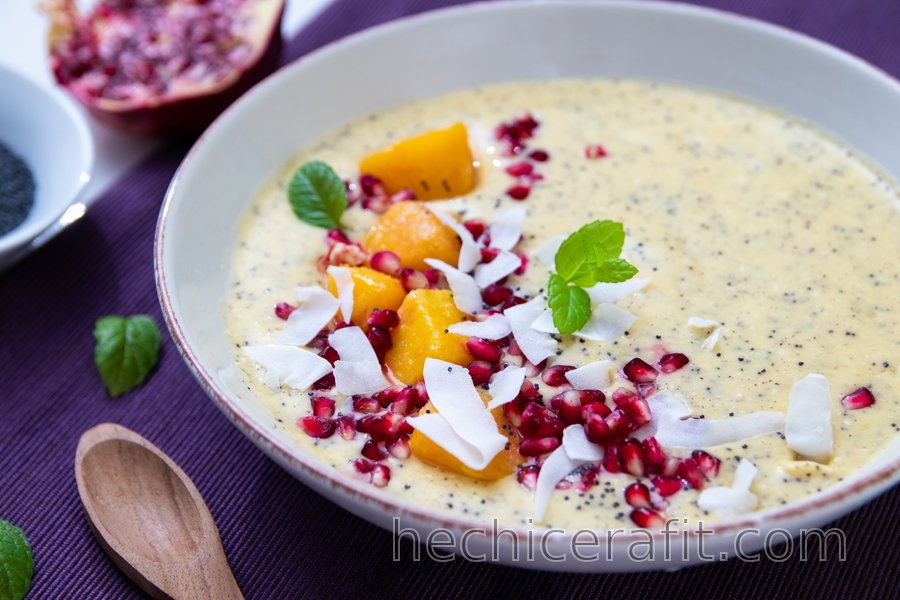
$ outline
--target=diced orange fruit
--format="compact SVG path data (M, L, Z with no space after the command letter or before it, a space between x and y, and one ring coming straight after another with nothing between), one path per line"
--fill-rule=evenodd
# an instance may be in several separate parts
M403 383L413 384L423 379L424 361L429 357L446 361L460 365L468 365L473 359L466 346L467 337L445 331L450 325L462 321L465 315L455 306L450 290L417 289L410 292L405 298L398 311L400 322L392 331L392 348L386 353L385 362L395 377Z
M368 328L366 321L374 309L387 310L398 310L406 295L406 291L400 281L395 278L367 267L347 267L353 282L353 309L350 321L364 329ZM328 290L337 297L337 287L332 277L328 274ZM346 316L341 315L342 320L346 320Z
M408 201L395 203L377 221L363 243L365 250L373 254L379 251L389 250L397 254L403 266L421 270L429 268L424 259L429 258L438 259L452 265L457 264L461 243L456 233L449 227L443 223L425 206L415 202Z
M508 448L500 451L484 469L476 471L466 466L454 456L439 446L419 431L414 431L410 440L410 448L414 456L427 463L480 480L494 481L514 473L522 459L518 453L518 438L507 425L501 408L493 409L492 413L498 426L498 431L508 439ZM433 413L437 412L430 402L422 408L419 414Z
M456 123L447 128L430 131L404 140L364 158L360 164L360 172L378 177L391 195L407 188L420 200L445 199L465 194L473 189L475 182L475 170L466 127L461 123Z

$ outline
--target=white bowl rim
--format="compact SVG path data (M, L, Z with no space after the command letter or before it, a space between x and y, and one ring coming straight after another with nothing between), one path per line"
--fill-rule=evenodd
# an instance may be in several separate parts
M40 85L16 70L0 64L0 72L6 77L17 80L16 85L29 87L52 100L70 120L75 127L81 147L81 162L79 180L71 197L59 203L59 210L49 210L44 217L24 226L19 226L0 237L0 254L28 244L62 217L66 211L80 200L91 177L95 159L95 148L93 138L85 119L74 102L59 90Z
M171 291L166 278L164 252L168 217L183 174L210 131L223 126L223 122L251 95L290 75L297 65L326 59L333 53L364 42L370 38L389 33L397 33L422 21L461 11L490 12L546 5L512 0L502 0L452 6L403 17L371 27L328 43L292 62L270 75L232 105L217 118L191 148L178 168L167 190L159 216L154 244L154 271L162 313L178 350L203 389L229 420L264 452L281 464L290 464L345 496L360 498L395 516L409 517L436 526L458 530L484 530L489 523L468 517L439 512L396 496L388 496L372 486L326 465L303 451L274 439L241 408L240 402L219 386L201 362L188 342L182 325L172 303ZM733 533L760 525L775 526L864 494L867 502L900 480L900 456L861 478L832 485L821 492L784 505L763 511L716 521L710 524L717 534ZM675 13L724 22L730 26L745 27L803 45L879 78L893 87L900 99L900 82L888 73L845 51L805 34L757 19L713 8L651 0L638 3L628 0L607 0L596 4L623 9L656 13ZM558 529L502 524L504 532L511 532L519 542L533 541L551 533L563 541L571 540L576 531L567 530L561 536ZM647 540L647 531L631 532L608 541L618 547ZM699 537L696 528L673 529L667 539ZM585 0L554 0L554 6L586 6ZM651 532L656 542L664 537L660 532Z

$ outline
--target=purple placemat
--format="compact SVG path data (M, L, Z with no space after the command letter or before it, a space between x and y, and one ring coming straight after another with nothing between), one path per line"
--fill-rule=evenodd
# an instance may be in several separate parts
M392 536L341 510L286 474L245 439L205 397L166 336L160 367L146 386L117 400L107 399L92 364L92 323L103 314L149 313L162 324L153 282L151 240L164 191L187 147L169 147L135 168L112 187L81 222L0 278L0 516L24 528L33 545L36 569L30 598L131 598L143 596L107 559L89 533L79 502L73 474L74 451L81 432L98 423L112 420L134 429L159 445L194 479L218 523L236 579L248 598L439 597L469 598L480 596L609 597L705 595L755 596L895 597L900 585L900 554L895 538L899 534L900 492L896 489L834 524L847 533L847 561L802 562L796 552L782 564L763 558L757 563L727 562L670 573L595 577L551 574L462 562L392 562ZM706 0L697 2L774 22L828 41L869 60L895 76L900 75L900 2L896 0ZM286 59L294 59L325 43L389 19L459 2L443 0L338 0L286 48Z

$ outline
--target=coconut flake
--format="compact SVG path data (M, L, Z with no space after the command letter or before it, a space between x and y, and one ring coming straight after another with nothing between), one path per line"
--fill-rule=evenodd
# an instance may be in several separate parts
M740 490L749 491L753 481L759 472L758 468L750 461L746 459L742 459L739 464L735 472L731 487L731 488Z
M301 306L292 312L288 318L283 329L275 333L274 339L281 344L294 345L307 345L331 320L339 308L339 301L330 292L318 287L296 288L297 297L302 301Z
M555 257L560 247L567 237L566 235L558 235L547 240L537 247L531 254L535 258L546 266L552 268L555 266Z
M496 313L489 316L484 321L465 321L448 326L448 331L452 333L469 337L478 337L484 339L494 340L504 338L509 335L511 331L508 319L502 314Z
M489 227L490 243L490 247L509 251L516 245L521 237L523 227L527 212L523 206L511 206L509 207L497 210L494 214L492 223Z
M496 282L508 276L521 266L521 260L519 256L506 250L501 250L495 258L490 262L477 265L474 272L474 279L478 286L483 289Z
M586 436L583 425L575 424L567 427L563 432L562 444L567 454L571 459L586 462L594 462L601 461L604 457L604 448L589 441Z
M461 247L459 255L457 268L464 273L470 273L481 260L481 251L479 246L472 236L468 229L456 219L437 208L426 203L427 206L440 221L452 229L459 237L461 241Z
M336 331L329 336L329 343L337 352L340 358L334 365L335 387L337 392L347 395L367 394L376 392L390 386L385 378L376 354L368 339L359 327L346 327Z
M534 522L542 522L543 518L556 485L573 471L583 465L585 461L574 460L567 453L564 446L560 446L549 455L541 467L536 485L534 503Z
M526 375L526 369L521 367L512 367L510 366L492 375L489 384L488 392L492 399L487 406L489 410L507 403L515 399L519 394Z
M720 326L718 322L714 320L706 319L701 317L695 316L691 316L687 323L689 327L698 329L707 330Z
M590 319L584 327L573 335L594 341L611 341L623 336L630 326L636 321L636 317L631 313L612 304L602 304L594 310Z
M438 414L407 418L408 422L438 445L453 455L471 469L483 470L505 446L506 438L498 432L496 422L485 406L468 373L465 368L451 363L427 357L423 370L426 390Z
M612 364L611 360L599 360L601 361L592 362L567 372L565 376L568 381L575 389L584 390L600 390L604 389L610 385L609 370Z
M452 293L455 304L463 313L474 314L483 308L480 289L472 277L440 260L428 258L424 261L430 266L444 273Z
M328 266L327 273L331 276L335 283L337 289L340 306L340 310L344 321L349 323L353 312L354 304L354 298L353 294L354 288L354 282L348 268L336 266Z
M528 302L508 308L504 312L509 322L514 337L524 355L531 363L536 365L555 353L557 346L556 340L547 333L535 329L531 326L544 311L544 303L542 299L536 298Z
M688 326L694 329L706 332L708 333L701 346L703 350L711 351L715 348L720 337L721 329L720 324L716 321L695 316L691 316L688 321Z
M639 291L648 285L652 281L648 278L637 279L633 278L626 281L618 283L608 283L604 282L598 283L591 287L585 289L594 304L611 303L615 303Z
M698 497L697 503L703 510L725 516L732 516L749 512L755 508L758 502L757 497L749 491L752 482L759 470L748 460L742 459L736 470L731 487L718 486L704 489Z
M332 371L330 363L325 359L305 349L289 345L263 345L242 347L243 354L266 370L260 374L261 381L276 390L282 384L304 392L308 387Z
M827 462L833 453L832 404L829 384L826 378L819 374L810 374L794 383L790 393L785 431L788 446L798 454L821 463Z

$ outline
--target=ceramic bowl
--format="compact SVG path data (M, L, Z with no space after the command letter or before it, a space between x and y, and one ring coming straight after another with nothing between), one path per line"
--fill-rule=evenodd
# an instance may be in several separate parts
M680 567L700 561L696 534L681 532L674 537L687 551L667 559L657 550L652 560L631 560L628 545L647 535L644 531L613 538L608 561L576 561L571 546L573 532L504 526L513 533L494 538L489 524L405 501L336 471L298 448L273 427L273 418L241 384L232 363L223 317L214 309L224 296L238 219L262 183L275 174L297 150L349 120L383 108L460 89L506 81L580 76L641 78L676 82L731 93L802 117L829 131L895 177L900 176L900 84L862 61L815 40L773 26L711 10L653 2L492 3L445 10L406 19L360 33L315 52L269 78L235 104L213 124L184 161L171 184L159 219L155 254L158 291L165 318L182 355L204 389L227 417L267 454L310 487L359 516L389 530L396 515L403 526L420 531L421 539L440 526L454 531L457 541L467 528L485 532L468 537L469 551L487 551L496 540L499 562L544 569L596 572ZM742 540L742 551L759 550L767 532L782 529L795 536L801 528L820 526L858 507L900 480L900 444L896 442L853 478L793 504L719 523L703 550L718 559L735 554L735 538L747 527L759 528L759 535ZM513 561L513 550L524 550L530 534L534 544L545 538L547 551L533 561ZM367 80L366 94L347 93L347 81ZM664 541L657 534L651 542L659 549Z
M85 208L78 204L78 198L89 180L94 160L93 140L83 116L74 104L60 92L40 85L10 69L0 65L0 140L24 160L31 170L36 183L36 194L34 206L24 222L0 238L0 269L41 244L65 225L81 216Z

